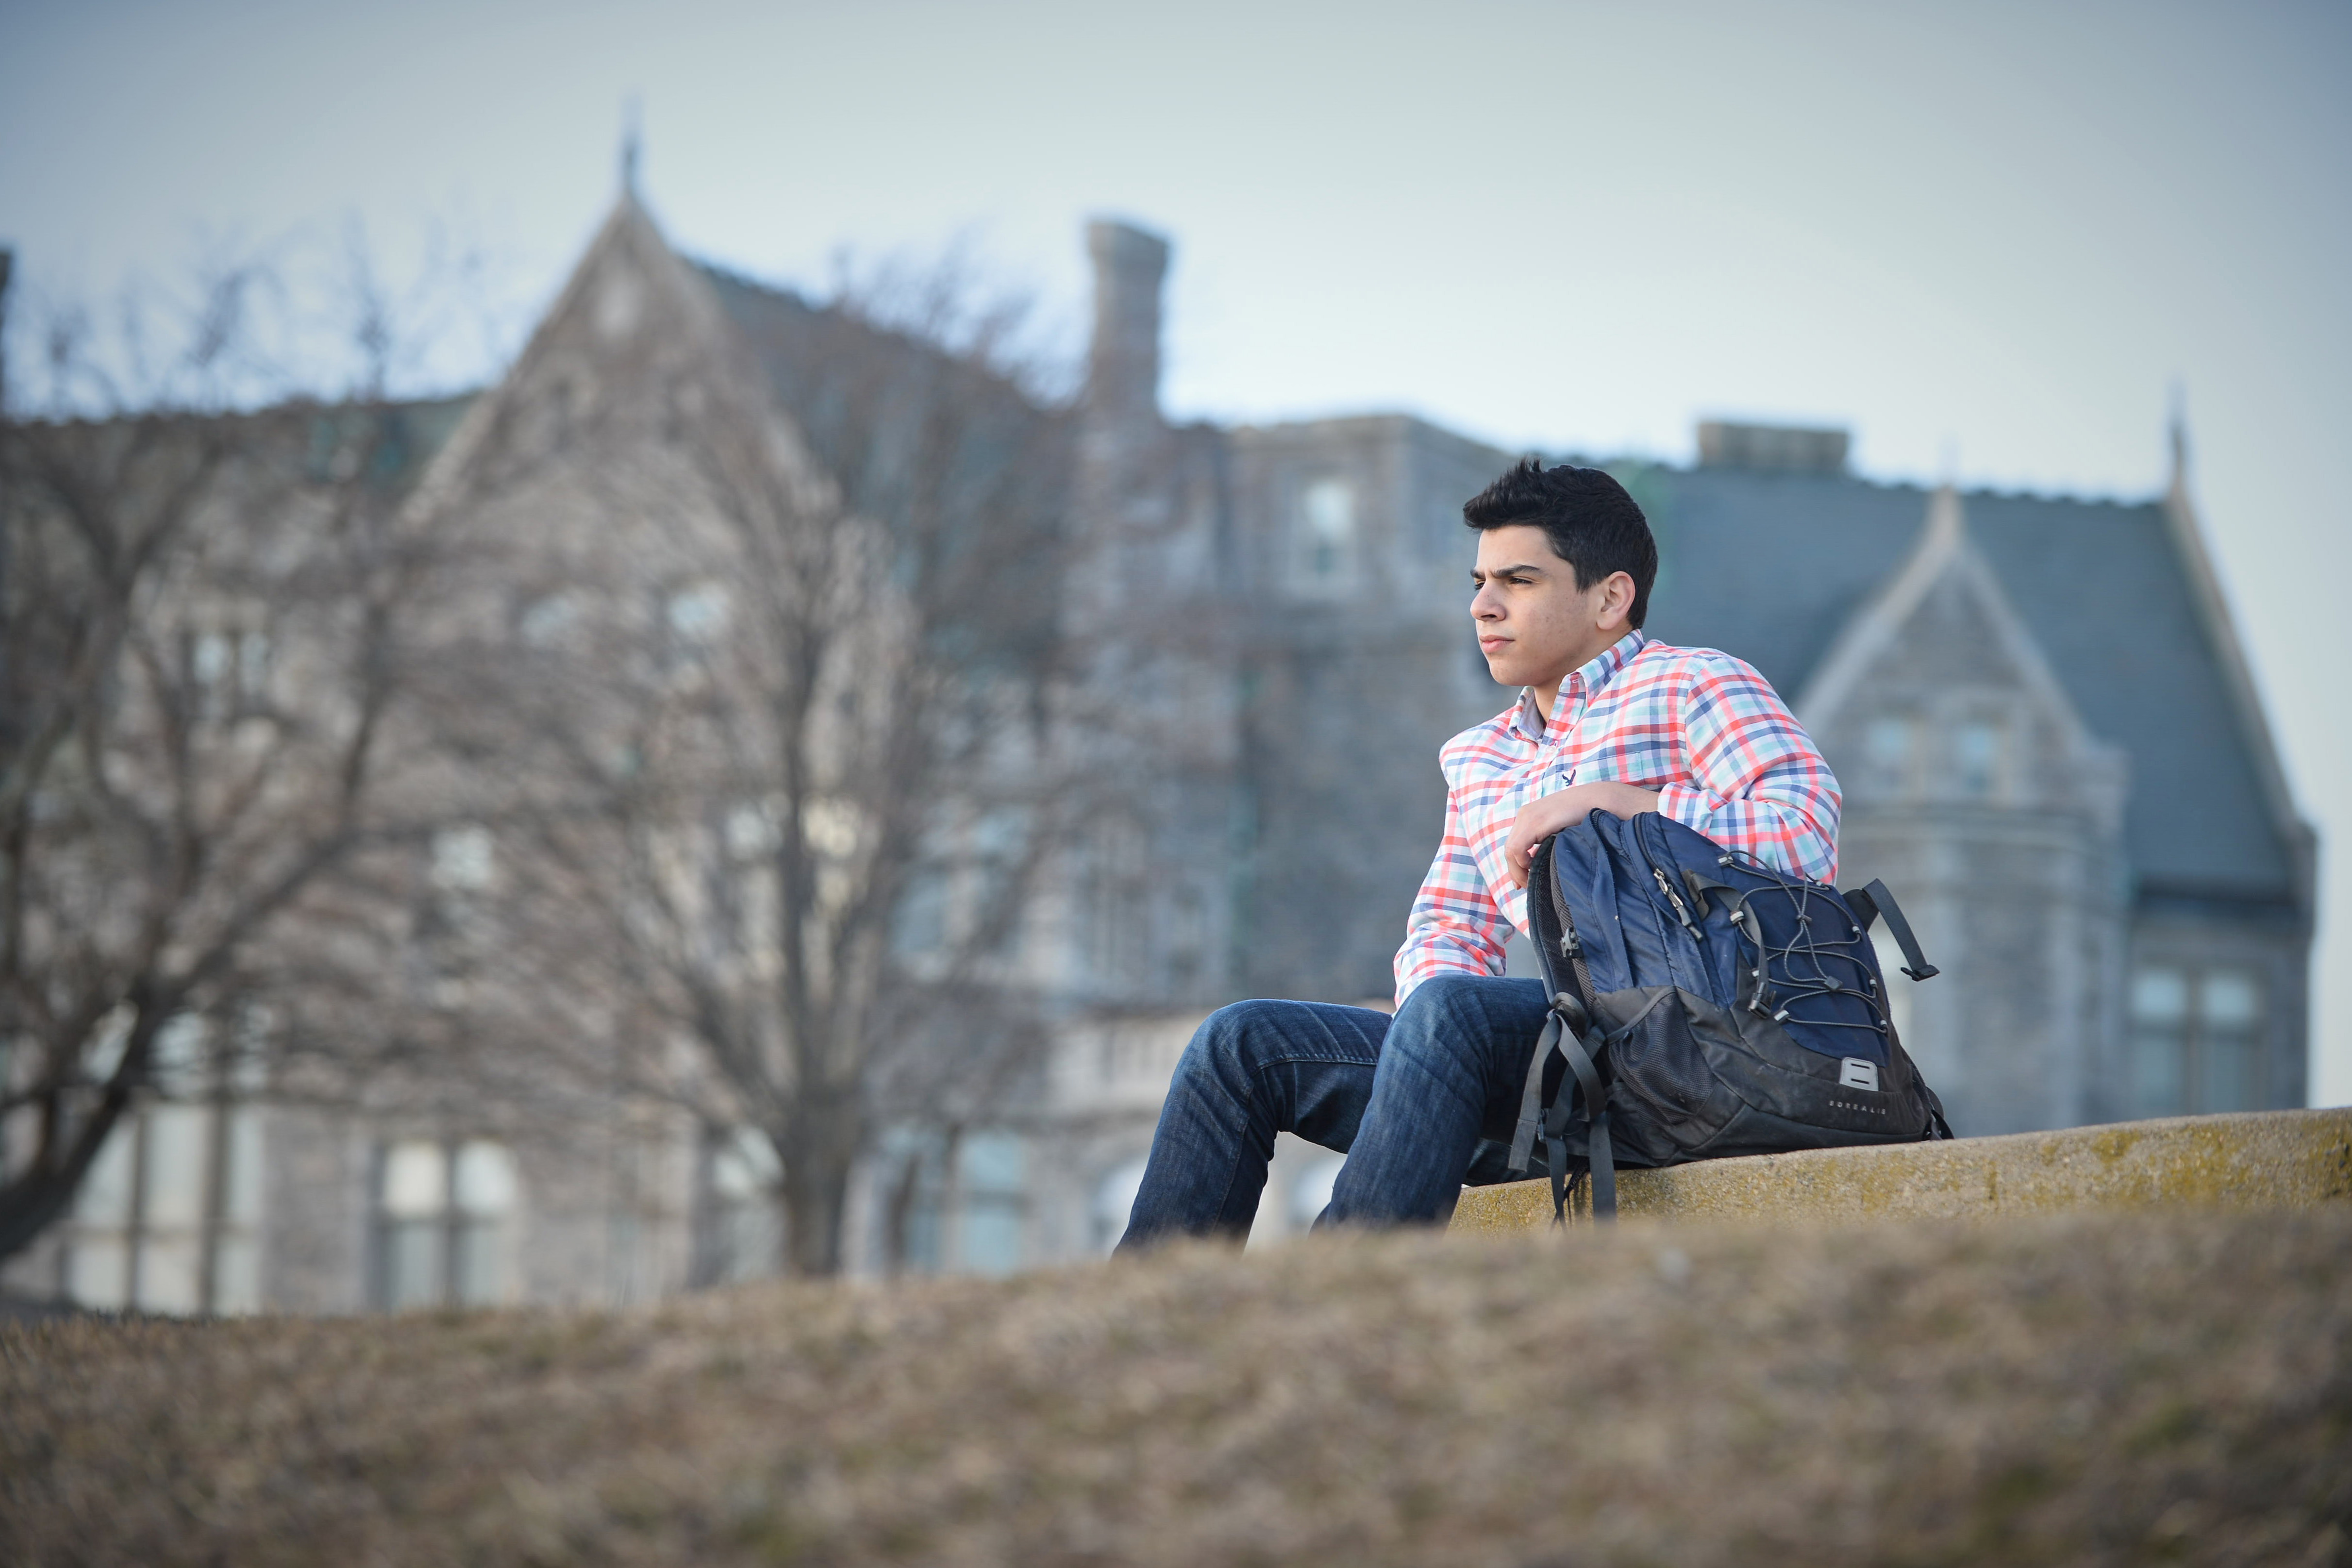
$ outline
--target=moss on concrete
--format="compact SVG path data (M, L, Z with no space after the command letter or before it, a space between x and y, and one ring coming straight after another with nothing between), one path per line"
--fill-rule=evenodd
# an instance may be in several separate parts
M2352 1205L2301 1210L2081 1215L1967 1225L1631 1227L1568 1236L1319 1237L1262 1257L1195 1247L1130 1265L884 1289L791 1284L745 1288L631 1314L500 1313L202 1324L77 1322L0 1329L0 1562L15 1564L539 1563L1506 1564L2345 1563L2352 1510Z
M1870 1218L1965 1219L2078 1211L2177 1206L2294 1207L2352 1202L2352 1108L2189 1117L1953 1142L1824 1151L1699 1163L1664 1170L1619 1173L1619 1210L1627 1218L1852 1222ZM1513 1231L1548 1225L1553 1213L1548 1184L1538 1180L1465 1192L1453 1222L1458 1231Z

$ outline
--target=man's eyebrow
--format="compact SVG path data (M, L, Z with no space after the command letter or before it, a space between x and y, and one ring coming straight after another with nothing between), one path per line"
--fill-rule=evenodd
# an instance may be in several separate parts
M1488 575L1532 574L1542 574L1546 570L1539 565L1532 563L1515 563L1492 567L1473 567L1474 573Z

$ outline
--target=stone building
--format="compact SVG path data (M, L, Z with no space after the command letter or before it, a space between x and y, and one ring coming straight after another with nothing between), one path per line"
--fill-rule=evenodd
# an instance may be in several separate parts
M1963 1135L2303 1103L2315 837L2297 815L2200 537L2179 436L2169 491L2128 501L1916 489L1850 474L1843 432L1707 424L1693 467L1603 459L1644 505L1662 549L1651 634L1738 654L1769 678L1818 737L1845 788L1841 880L1887 879L1944 973L1901 994L1897 1023ZM1095 224L1096 331L1083 411L1082 503L1116 549L1073 613L1103 626L1172 615L1200 635L1157 649L1137 699L1167 704L1180 742L1128 821L1076 845L1024 940L1024 962L1054 1000L1055 1045L986 1126L941 1141L921 1127L887 1128L851 1201L851 1267L877 1268L884 1212L898 1200L914 1267L994 1270L1098 1255L1118 1235L1174 1059L1200 1017L1223 1002L1265 994L1386 1005L1391 957L1442 819L1437 746L1510 700L1487 679L1464 611L1474 542L1459 510L1513 455L1402 414L1238 427L1171 425L1158 401L1165 241L1124 224ZM228 1106L151 1106L100 1173L74 1222L10 1268L12 1284L109 1304L336 1310L446 1300L629 1300L776 1267L769 1156L733 1130L616 1105L594 1135L537 1142L446 1115L299 1112L259 1098ZM693 380L696 356L749 355L792 410L797 298L677 258L632 199L623 201L508 383L481 395L561 424L568 387L652 310L681 322L661 351ZM1312 1222L1339 1162L1286 1138L1259 1222L1268 1238ZM561 510L562 474L537 491L550 518Z

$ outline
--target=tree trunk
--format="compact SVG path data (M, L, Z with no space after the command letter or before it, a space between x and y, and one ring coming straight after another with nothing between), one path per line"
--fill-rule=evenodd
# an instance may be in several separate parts
M55 1166L29 1168L0 1188L0 1261L29 1247L47 1226L63 1217L76 1198L85 1176L131 1102L131 1089L125 1084L106 1089L76 1131L74 1142L62 1162Z
M33 1163L0 1186L0 1261L26 1249L47 1227L67 1215L88 1173L132 1103L135 1090L147 1080L149 1059L166 1012L150 998L134 1003L138 1009L124 1044L122 1057L96 1101L73 1128L61 1157L48 1137L45 1137ZM63 1086L51 1084L48 1113L55 1118L65 1115ZM70 1058L77 1065L84 1059L84 1050L77 1049Z
M815 1277L836 1275L843 1268L845 1211L852 1172L863 1139L862 1114L853 1097L826 1097L800 1109L789 1131L774 1140L783 1173L787 1261L793 1275Z

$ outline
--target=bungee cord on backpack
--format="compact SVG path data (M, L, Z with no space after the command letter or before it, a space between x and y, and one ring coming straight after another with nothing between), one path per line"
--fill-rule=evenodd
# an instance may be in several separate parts
M1844 931L1844 936L1825 939L1817 933L1813 904L1832 902L1833 897L1818 888L1791 881L1760 861L1727 852L1718 861L1766 879L1770 885L1738 894L1728 913L1729 921L1742 940L1742 963L1752 988L1743 1004L1752 1012L1786 1024L1793 1004L1811 996L1830 998L1846 995L1861 998L1872 1010L1869 1023L1828 1016L1808 1019L1814 1024L1870 1030L1885 1038L1892 1024L1884 991L1872 977L1871 966L1856 951L1868 937L1851 909L1839 900L1833 910L1823 909L1824 923ZM1777 895L1788 900L1793 918L1789 940L1776 947L1769 942L1761 913L1748 907L1760 897ZM1850 984L1829 972L1832 963L1842 966L1859 984Z
M1791 877L1748 854L1725 850L1717 862L1762 879L1768 886L1742 891L1685 871L1694 893L1711 892L1724 894L1729 922L1741 941L1740 962L1750 988L1743 1005L1754 1013L1787 1024L1796 1004L1809 998L1857 997L1871 1010L1869 1022L1808 1013L1805 1021L1813 1026L1871 1030L1885 1041L1894 1032L1888 997L1862 951L1871 925L1884 912L1909 962L1902 972L1919 982L1939 972L1926 962L1892 898L1880 881L1843 895ZM1749 908L1758 898L1776 894L1788 900L1791 917L1789 940L1776 945L1769 942L1761 911ZM1816 905L1822 905L1820 923L1845 934L1826 938L1817 933ZM1827 967L1841 964L1858 986Z

